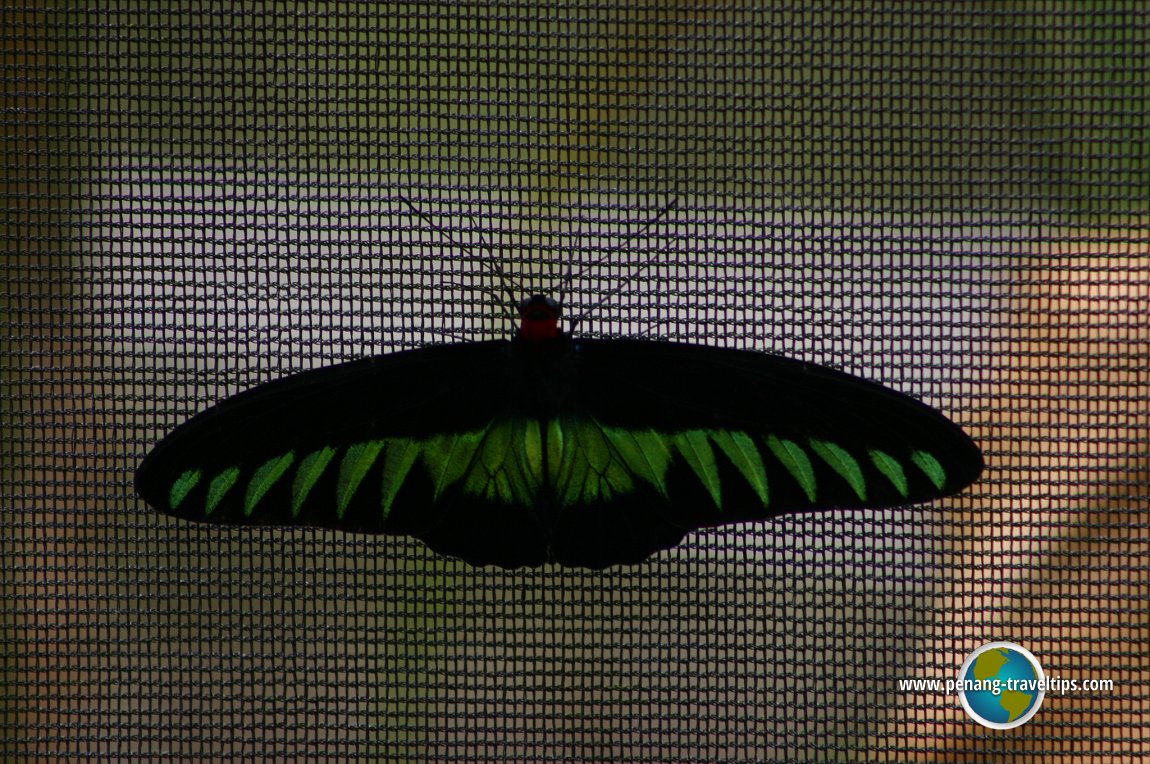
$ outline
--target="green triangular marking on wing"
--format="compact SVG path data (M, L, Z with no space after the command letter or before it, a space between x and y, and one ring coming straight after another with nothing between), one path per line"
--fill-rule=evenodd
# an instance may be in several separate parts
M632 432L633 438L636 444L641 450L642 458L650 472L655 486L662 494L666 495L666 473L673 457L669 442L666 437L652 430ZM634 469L634 462L624 454L624 461ZM640 467L635 471L641 475L645 467Z
M404 438L393 438L387 440L384 455L381 494L381 506L384 519L389 517L395 499L403 483L420 454L420 444L410 439Z
M543 448L544 450L541 422L533 419L518 419L515 423L521 448L513 448L511 455L513 463L508 469L514 469L516 481L527 496L527 501L534 502L544 487L546 479Z
M469 494L483 496L489 500L499 499L507 503L511 502L511 487L504 475L504 464L508 457L511 444L511 426L507 420L494 422L486 429L486 435L478 445L476 452L478 457L473 465L464 474L463 491Z
M611 454L606 437L601 427L595 422L589 420L579 421L576 430L576 440L587 461L589 469L601 474L606 471L611 460Z
M622 428L606 428L602 430L625 467L637 477L651 485L663 496L667 496L665 476L672 455L663 436L648 430L630 430Z
M795 442L769 435L766 440L768 448L800 485L811 503L815 503L816 491L815 476L808 457L802 448Z
M673 441L677 449L695 474L707 489L717 507L721 509L721 485L713 450L710 445L706 432L699 430L688 430L675 435Z
M573 504L581 498L586 481L586 475L589 468L585 457L582 453L582 445L579 441L577 427L570 438L563 432L563 449L553 484L561 504ZM561 431L561 427L549 428Z
M342 519L351 500L361 482L374 463L384 445L382 440L359 443L349 446L340 464L337 485L337 516Z
M502 469L512 447L512 438L515 429L512 421L508 420L494 422L488 428L478 450L479 458L479 463L488 473L496 473ZM521 447L525 447L525 440L521 439L517 445Z
M549 471L558 499L565 505L601 500L606 501L616 496L634 492L637 479L650 484L665 497L667 492L666 472L672 457L670 437L650 431L604 427L592 418L584 421L568 422L561 427L547 427L550 434L554 429L563 433L562 450L557 468Z
M946 473L942 466L932 454L921 450L918 450L911 453L911 460L928 478L933 483L937 489L942 490L946 482Z
M531 502L541 485L532 467L533 461L542 467L542 455L540 451L533 457L529 457L527 453L529 446L527 435L527 421L523 419L515 419L507 424L510 441L514 444L505 451L498 475L498 495L504 497L507 502ZM485 450L491 446L485 442Z
M244 500L244 516L251 516L255 507L267 492L285 473L293 462L295 455L293 451L283 455L272 458L257 469L249 481Z
M384 501L388 511L415 458L407 449L412 449L420 456L433 485L433 501L441 498L447 490L458 484L464 493L506 503L533 504L545 479L544 443L539 421L520 418L495 419L480 431L439 435L404 446L402 461L395 461L398 468L394 476L386 478ZM552 458L546 465L547 477L557 474L558 466ZM548 437L558 431L558 427L548 427ZM553 441L547 444L548 456L552 457ZM389 450L396 447L389 442Z
M635 488L635 478L640 476L627 463L605 428L596 421L592 419L581 423L577 428L579 444L585 449L589 468L583 494L588 497L609 500L616 495L633 492Z
M847 482L858 498L862 501L866 501L866 488L864 476L856 460L846 451L836 444L811 438L807 441L817 455Z
M742 431L688 430L672 434L603 426L592 418L542 421L523 418L496 419L482 430L439 435L423 440L396 438L357 444L349 448L340 466L338 505L341 517L363 477L373 465L381 449L385 449L381 503L385 519L415 463L421 458L433 483L433 500L441 499L449 488L458 485L464 493L494 501L531 505L548 485L564 506L605 500L634 491L636 481L643 481L666 498L668 467L678 453L721 510L723 494L715 446L746 481L766 508L771 496L763 455L752 436ZM769 434L764 440L770 452L793 478L813 505L817 497L817 478L807 451L795 442ZM811 438L809 448L847 483L862 502L867 499L866 477L859 462L839 444ZM909 490L901 465L887 453L870 449L868 458L904 497ZM308 474L309 491L331 454L322 450L303 460L296 482ZM935 482L944 478L940 464L926 452L916 452L915 463Z
M205 508L205 515L211 515L225 496L238 480L240 473L240 467L231 467L218 475L210 482Z
M710 433L711 440L717 445L748 482L760 499L764 508L768 506L769 496L766 472L760 453L753 440L746 432L719 430Z
M535 419L528 419L523 424L523 444L521 466L528 474L530 483L537 487L542 486L544 479L544 461L542 432L539 421Z
M542 452L530 456L525 452L532 447L528 437L528 425L522 418L495 421L489 426L478 446L476 460L464 477L463 491L506 503L530 503L537 492L538 483L533 476L532 463L538 464L540 472L542 468ZM542 448L536 439L535 448Z
M616 458L612 458L605 470L599 477L600 491L604 499L609 499L618 494L626 494L635 491L634 474L630 471Z
M172 510L176 510L199 481L202 476L202 471L198 469L192 469L184 472L171 486L169 497L169 504Z
M310 492L336 453L335 449L329 446L307 455L301 462L297 470L291 487L292 499L292 516L297 518Z
M587 421L577 421L566 425L571 430L563 435L563 450L554 485L560 504L573 505L581 501L593 501L600 498L600 475L610 457L605 436L595 423Z
M890 455L880 450L872 449L867 452L874 466L887 478L903 498L908 497L909 489L907 479L901 464Z
M440 435L429 439L423 449L424 461L432 480L434 488L433 499L439 499L444 491L463 477L472 465L477 449L481 444L487 429L480 431Z
M547 479L551 485L557 485L559 477L563 464L565 437L559 420L553 419L547 422L546 432L547 468L548 472Z

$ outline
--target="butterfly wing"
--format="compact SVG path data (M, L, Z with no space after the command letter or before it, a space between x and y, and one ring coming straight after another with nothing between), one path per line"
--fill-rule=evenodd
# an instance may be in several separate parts
M436 347L367 359L288 377L226 400L175 429L142 463L135 480L139 493L157 509L187 519L221 523L320 526L360 532L411 534L441 553L509 568L553 562L595 568L640 561L655 551L676 545L689 530L810 509L895 505L927 500L962 490L981 470L981 456L965 434L940 414L898 393L828 369L756 353L656 342L564 339L554 344L492 342Z
M687 530L816 509L881 507L923 502L959 492L982 472L982 455L968 436L940 413L911 398L865 380L819 366L759 353L661 342L577 340L574 344L567 376L578 380L580 421L569 428L580 433L567 439L569 449L586 451L600 467L594 490L573 491L560 481L553 556L564 563L597 567L612 557L641 558L644 543L661 549L676 543L674 528Z
M188 420L163 439L138 467L135 482L139 495L158 510L184 519L226 524L317 526L361 532L417 535L443 522L476 498L463 499L452 478L460 466L449 451L455 434L481 431L504 417L515 396L509 341L495 341L434 347L369 358L289 376L234 396ZM507 508L502 523L490 507L483 514L499 524L520 529L518 537L497 539L512 564L523 551L547 548L522 507ZM439 474L417 463L419 456L434 462ZM538 564L544 560L527 557L517 564Z

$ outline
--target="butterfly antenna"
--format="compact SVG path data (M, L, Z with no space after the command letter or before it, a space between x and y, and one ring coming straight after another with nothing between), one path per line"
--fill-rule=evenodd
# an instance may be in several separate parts
M650 322L646 326L646 327L634 335L634 337L639 338L647 336L657 328L667 325L672 323L672 319L664 317Z
M637 231L621 239L618 243L607 250L598 258L586 267L596 266L612 255L616 253L629 241L642 235L667 215L678 203L678 197L673 197L656 215L649 220ZM652 264L653 258L641 265L626 278L583 312L570 323L569 331L574 332L578 325L588 316L618 294L639 275ZM564 278L578 276L565 271Z
M448 337L463 342L470 342L474 340L474 338L469 336L441 329L435 329L433 330L424 330L429 334L436 336Z
M557 300L561 308L564 304L567 290L568 280L573 262L573 258L569 257L568 261L564 265L560 276ZM583 237L583 219L579 216L577 223L573 242L569 252L577 252Z
M520 296L512 287L521 289L507 273L494 260L494 250L486 240L481 230L477 226L475 230L479 237L482 250L492 255L491 261L480 257L480 264L500 280L504 293L510 300L509 304L513 310L518 303ZM465 250L474 252L474 246L462 242L455 238L449 230L441 226L409 200L401 194L397 194L398 198L418 217L433 229L441 234L451 243ZM481 286L481 290L501 301L500 293L496 290Z

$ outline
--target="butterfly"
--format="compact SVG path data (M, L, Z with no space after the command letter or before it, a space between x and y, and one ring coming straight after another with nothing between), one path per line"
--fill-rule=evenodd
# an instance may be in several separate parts
M798 511L889 507L928 501L959 492L977 479L984 462L972 439L943 415L906 395L826 367L756 352L653 340L579 338L559 329L560 305L540 294L519 303L520 327L512 339L441 345L377 356L289 376L229 398L178 426L149 453L135 474L136 491L156 510L185 519L226 524L304 526L417 537L434 551L476 564L516 568L550 563L596 569L642 561L696 529L772 518Z

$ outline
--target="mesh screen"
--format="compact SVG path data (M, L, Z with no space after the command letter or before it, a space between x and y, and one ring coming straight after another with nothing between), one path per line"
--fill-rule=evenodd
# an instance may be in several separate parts
M8 760L134 757L213 759L713 761L732 760L1132 761L1150 752L1150 524L1150 320L1147 38L1150 27L1142 2L655 4L184 3L160 13L135 2L97 10L4 9L2 389L3 721L0 752ZM424 344L509 336L508 293L560 293L584 336L644 336L768 351L839 367L923 399L960 423L982 446L988 467L974 488L951 500L891 510L826 513L698 532L643 564L597 572L550 567L510 572L443 558L412 539L304 529L247 529L192 525L154 513L133 493L136 464L170 428L222 397L302 369ZM1050 677L1113 682L1107 690L1050 693L1024 726L1000 731L975 724L952 692L909 689L899 679L951 679L974 648L1001 639L1029 648Z

